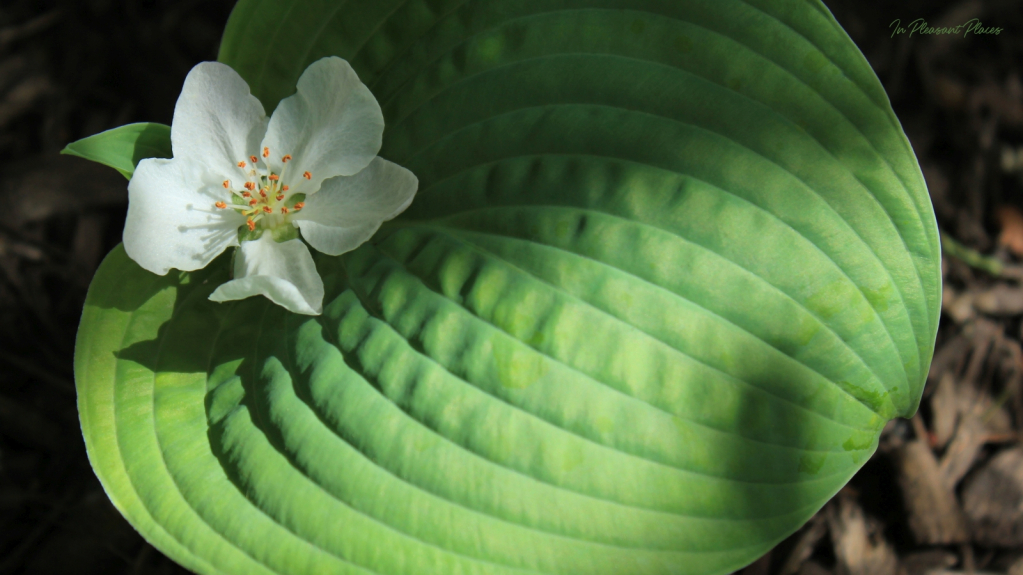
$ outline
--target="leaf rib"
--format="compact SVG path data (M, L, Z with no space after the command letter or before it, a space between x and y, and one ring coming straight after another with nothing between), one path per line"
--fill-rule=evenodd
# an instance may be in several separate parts
M702 306L668 289L602 261L576 252L526 239L490 232L417 224L458 242L469 249L487 257L493 258L517 272L534 280L574 301L584 304L601 315L630 328L635 329L659 344L697 363L745 386L770 396L779 401L844 428L856 431L873 431L867 428L857 428L824 415L794 401L758 387L747 381L734 377L691 355L644 329L627 322L609 312L526 270L499 255L465 239L459 237L455 234L490 236L508 240L530 243L545 248L560 251L569 255L590 261L630 276L657 289L665 291L692 304L712 316L747 333L759 341L764 341L748 331ZM592 376L556 357L537 349L525 342L521 342L550 360L582 376L593 383L601 385L623 396L640 402L669 416L679 417L700 427L724 434L734 435L764 445L807 452L838 453L846 450L817 450L770 442L742 435L732 431L717 428L690 418L682 416L622 390ZM376 249L419 279L424 287L447 301L451 300L430 286L417 274L379 244ZM494 323L465 308L467 313L516 340L521 341ZM829 383L834 383L807 365L799 363ZM776 350L797 362L793 357ZM586 210L601 213L596 210Z
M618 452L625 456L639 458L638 456L610 447L599 444L570 430L562 428L543 419L531 412L493 395L487 391L478 387L458 374L451 371L436 359L412 347L407 338L392 325L369 314L367 321L374 323L385 329L401 343L407 346L423 360L437 366L453 379L467 388L517 412L537 421L541 425L577 437L584 442L592 444L599 448L607 449ZM730 478L723 478L694 471L677 468L671 468L681 473L713 478L741 484L764 485L780 485L801 484L805 485L808 481L784 482L773 482L749 481ZM504 465L455 442L461 448L495 465L516 473L523 474L521 471ZM427 427L448 441L453 441L441 433L402 409L410 418L418 423ZM331 343L341 350L346 350L340 341L336 340L332 330L326 330L330 335ZM585 493L575 491L549 482L545 482L555 487L590 497L595 497ZM392 404L394 402L385 395L374 385L369 386ZM424 285L424 289L447 302L451 301L434 292ZM644 460L654 465L666 467L672 466L654 461ZM464 310L461 310L471 318L490 324ZM504 334L505 333L494 326L489 328ZM392 260L396 266L404 268L399 262ZM422 286L421 280L416 276L416 281ZM524 474L532 479L542 481L534 477ZM606 500L615 503L627 505L623 503ZM361 374L365 379L368 374ZM826 480L832 476L821 478ZM353 349L347 353L354 353ZM634 506L643 509L647 508Z
M501 117L511 115L528 110L581 106L612 109L654 117L714 135L766 161L798 182L802 188L818 198L846 227L869 252L877 265L883 270L887 278L895 288L899 302L905 309L910 310L901 284L895 281L886 264L881 260L873 246L835 209L834 205L823 196L800 176L761 152L750 148L727 134L707 127L640 109L633 109L618 105L586 103L563 103L524 106L472 121L424 145L404 160L406 164L411 164L416 158L441 142L452 138L459 133ZM573 55L595 55L592 53L556 53L512 62L465 76L420 103L409 111L393 125L392 129L397 129L406 120L412 117L421 107L442 96L445 92L458 85L466 83L479 76L492 73L527 62ZM819 148L835 159L861 186L867 198L883 211L896 232L898 228L895 224L885 206L859 178L827 148L822 145L819 140L807 134ZM848 278L848 272L817 245L779 216L761 207L766 212L775 217L804 238L826 257ZM644 60L619 55L597 54L597 56L629 59L664 67L710 82L707 78L650 60ZM889 323L872 305L867 302L876 318L884 325L887 337L901 357L904 351L895 343ZM925 353L920 339L921 335L914 330L914 338L916 345L908 352L916 356L917 365L923 365ZM787 117L749 96L714 83L739 95L753 104L762 106L790 125L794 125ZM910 380L909 374L906 370L905 362L900 362L906 381ZM920 272L915 263L911 262L919 280ZM896 234L904 245L906 240L901 233ZM738 198L745 199L733 192L722 190ZM434 183L424 186L424 192ZM922 280L917 283L923 291ZM866 297L861 294L861 298L866 302Z
M858 132L863 139L888 168L889 172L897 177L902 184L903 190L914 201L911 202L920 219L920 208L918 199L906 185L905 180L884 155L880 154L873 141L867 138L860 128L836 105L810 86L797 74L767 55L758 51L740 39L710 27L704 23L661 12L630 8L629 11L661 17L675 21L687 23L732 41L750 52L760 57L774 65L793 79L808 88L813 92L821 96L821 100L842 116L852 128ZM485 30L481 30L464 38L463 42L457 46L464 46L483 33L511 23L516 23L529 19L562 12L604 11L609 9L603 8L570 8L531 13L505 20ZM814 43L785 22L770 14L744 1L750 8L767 16L803 39L825 56L832 65L844 72L845 70L831 59L827 54ZM896 230L899 229L886 207L866 184L857 178L863 186L868 195L877 203ZM446 86L446 90L477 75L517 63L529 60L518 60L463 77L459 80ZM773 113L791 123L785 115L765 104L729 87L718 84L724 88L767 108ZM913 262L917 277L918 283L923 290L923 280L922 273L917 263ZM626 57L618 54L579 52L579 54ZM860 84L856 84L863 95L874 103L873 99ZM426 63L425 66L432 65L448 53L442 53L432 60ZM399 95L401 91L395 90L394 94L385 100L385 107L394 98ZM831 151L817 140L813 138L823 150L835 157ZM911 252L904 236L899 232L900 239L907 250ZM917 340L917 349L921 350L920 341L921 334L914 333ZM664 65L655 60L636 59L645 62ZM918 350L918 361L923 362L923 352ZM932 330L935 326L933 318L927 318ZM895 285L900 292L900 298L902 298L901 287L897 282ZM704 80L717 84L708 78L696 75ZM563 52L555 54L546 54L542 57L554 55L568 54ZM933 255L934 248L932 244L931 253L922 255L926 256ZM679 67L669 66L678 70L682 71ZM870 248L873 253L873 248L866 244ZM893 121L889 116L888 121ZM929 243L935 244L936 240ZM885 111L879 108L882 113Z
M660 227L653 224L628 219L609 212L606 212L592 208L587 208L576 206L567 206L575 209L586 210L621 219L630 224L648 226L678 237L680 239L689 243L693 243L720 257L725 261L738 267L755 276L766 284L777 290L810 314L816 318L839 339L843 339L831 327L803 304L778 288L762 277L720 254L718 254L709 248L695 243L692 240L681 235L678 232ZM674 172L697 181L704 183L750 206L783 225L802 237L819 252L826 258L834 264L836 269L840 271L851 284L857 285L833 259L805 236L775 214L748 200L740 196L729 190L722 188L711 183L686 173ZM595 154L573 152L563 155L596 157L601 158L605 157L620 161L630 162L660 169L664 169L659 166L631 160L608 156L602 156ZM506 159L529 156L531 154L523 154L525 155L511 156L494 161L490 161L480 164L466 167L455 173L445 177L444 179L450 179L462 173L484 165L494 164ZM881 383L883 388L888 388L883 383L881 379L871 366L865 362L858 352L850 347L850 351L857 356L859 360L873 375L876 380ZM506 206L500 206L496 207L487 207L476 209L464 209L444 217L450 217L456 215L461 215L478 211L485 211L493 209L499 209ZM890 332L886 328L886 333L894 348L898 349L894 342ZM434 186L439 182L426 187L421 193L426 194ZM879 315L872 305L870 307L875 316L880 319ZM865 298L861 292L859 297L865 301ZM536 207L551 207L537 204ZM864 403L867 408L872 410L874 409ZM882 325L886 325L882 319ZM553 154L543 154L546 156Z
M498 521L502 523L560 539L590 543L611 549L655 550L659 552L673 552L694 553L680 549L665 549L616 544L564 534L509 520L504 517L472 508L458 501L447 498L420 485L405 479L361 452L356 446L334 431L331 424L319 412L317 407L292 389L293 400L302 403L308 411L309 416L316 418L324 432L329 433L335 440L344 444L356 455L375 467L380 472L397 481L408 488L445 504L449 504L475 515ZM298 462L287 453L281 453L310 481L316 484L331 497L349 507L355 506L320 483ZM298 369L290 347L284 352L287 359L286 371L292 373ZM410 421L433 433L441 440L451 442L444 436L439 434L413 417L409 417ZM643 510L643 512L672 517L680 516L659 510ZM377 520L419 541L417 537L379 519ZM307 321L290 315L287 323L293 327L296 321ZM712 522L729 522L735 520L727 519L713 518L706 520ZM340 353L339 347L325 339L325 343ZM685 515L685 519L704 520L703 518ZM360 512L369 517L375 517L367 512ZM320 320L316 320L317 324L325 328ZM268 398L258 404L268 404ZM755 519L759 522L772 517ZM623 506L618 503L611 503L616 506ZM435 545L428 542L423 542L428 545ZM324 329L324 333L332 331ZM711 553L716 551L706 550Z
M188 509L190 515L208 528L210 532L229 548L236 550L255 563L259 567L264 567L271 571L270 567L253 556L245 549L234 543L207 521L191 504L185 496L174 474L170 472L160 441L159 433L157 432L155 414L155 388L156 372L147 370L151 376L152 382L150 386L153 401L150 409L153 437L159 448L160 461L162 465L162 472L174 488L176 494ZM175 304L171 316L165 323L168 327L172 325L180 312L188 301L194 299L198 290L193 290L180 305ZM165 339L160 339L154 359L155 365L159 365L159 358ZM191 549L176 535L171 535L190 551L193 557L197 557ZM129 479L134 487L136 480L129 475ZM120 449L120 437L118 436L117 441ZM132 320L136 319L134 313ZM131 330L126 329L126 334ZM147 375L147 380L151 378Z

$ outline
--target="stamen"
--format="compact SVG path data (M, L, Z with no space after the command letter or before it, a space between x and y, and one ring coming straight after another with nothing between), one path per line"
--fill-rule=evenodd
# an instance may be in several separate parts
M230 182L229 180L225 180L222 185L225 189L229 189L230 187Z
M257 156L254 155L249 158L252 164L256 164L258 161L258 160Z
M282 191L287 192L289 190L289 186L285 185L282 187Z
M282 157L282 163L286 163L293 158L292 157L290 154L288 154Z
M262 155L265 159L266 158L269 156L269 148L264 146Z
M254 206L259 202L254 198L249 201L249 205L252 206Z
M287 207L286 206L282 206L280 211L281 211L282 214L287 214L289 211Z
M256 186L254 182L246 182L244 186L247 190L254 190Z
M222 201L217 201L216 203L215 201L215 206L220 209L223 209L227 207L226 203Z
M282 201L284 198L285 197L284 194L280 194L274 197L278 201Z
M312 175L311 174L309 171L305 171L307 172L304 172L303 177L308 180L311 180Z
M273 181L277 181L279 180L279 176L271 173L268 177L269 180Z
M251 219L248 219L246 223L247 227L248 227L249 231L254 231L256 226L255 222Z
M272 209L268 206L263 206L263 211L268 214L272 212Z
M294 205L294 210L297 211L301 210L304 206L304 202L299 202Z
M267 196L266 190L265 188L261 190L260 190L259 194L262 198L266 198Z
M236 165L240 168L245 168L247 164L246 163L245 161L241 161Z
M251 197L251 193L247 191L241 193L242 197L249 198Z

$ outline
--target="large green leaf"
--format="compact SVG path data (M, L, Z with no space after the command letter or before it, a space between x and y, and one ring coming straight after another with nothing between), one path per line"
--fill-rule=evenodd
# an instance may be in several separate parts
M91 461L113 501L146 537L175 560L201 573L560 574L723 574L756 558L818 510L872 454L886 420L915 412L933 349L940 290L936 225L917 162L882 89L862 56L821 3L800 1L556 0L241 0L228 23L220 57L240 72L269 111L290 92L306 64L333 53L349 60L383 106L387 123L381 155L416 172L421 190L408 212L351 255L316 260L328 290L322 317L294 316L260 298L220 305L206 298L227 276L227 255L199 272L158 277L140 269L118 247L97 272L83 316L75 359L81 415Z

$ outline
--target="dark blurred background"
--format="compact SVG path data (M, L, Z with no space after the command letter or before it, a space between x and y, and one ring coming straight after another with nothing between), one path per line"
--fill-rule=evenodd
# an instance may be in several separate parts
M923 167L945 242L943 311L936 356L920 413L911 421L899 420L886 427L878 453L842 492L809 523L764 558L744 570L743 575L912 575L966 573L1023 573L1023 452L1018 444L1023 421L1021 338L1023 258L1023 0L832 0L826 2L871 63L886 88ZM3 0L0 12L0 575L186 573L142 540L110 504L88 464L78 422L72 368L74 338L87 286L102 257L119 241L126 210L126 181L112 169L57 154L68 142L133 121L169 122L184 76L196 62L213 59L234 0ZM997 35L893 36L889 24L898 17L904 24L921 17L934 27L959 25L973 18L1004 31Z

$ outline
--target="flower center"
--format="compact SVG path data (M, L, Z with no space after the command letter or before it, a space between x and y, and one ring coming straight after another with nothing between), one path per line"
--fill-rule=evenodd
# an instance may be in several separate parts
M264 147L262 153L263 162L255 155L238 162L237 166L245 171L246 182L239 188L229 179L223 181L222 186L231 193L230 201L217 201L214 206L218 209L233 209L246 217L246 225L239 228L239 234L242 239L257 239L263 231L282 232L293 230L293 226L283 226L290 223L290 215L299 212L304 206L305 194L296 191L283 184L282 177L288 168L288 163L293 157L288 153L281 158L282 168L279 174L271 171L265 160L270 154L269 148ZM312 175L306 171L302 176L309 181ZM279 233L273 233L276 240ZM289 236L298 234L285 234Z

